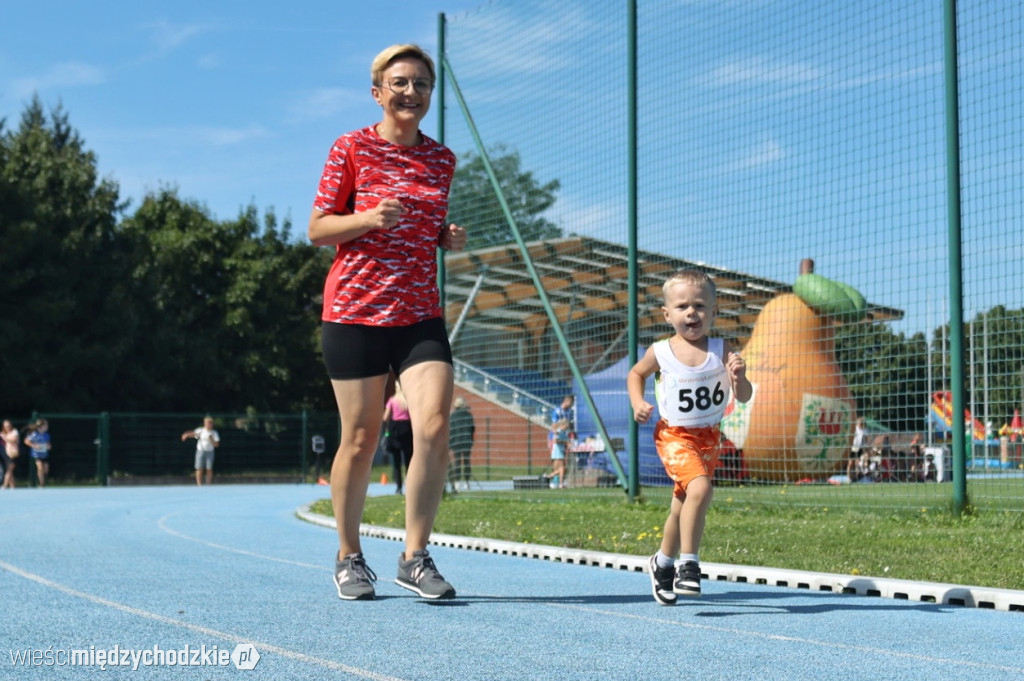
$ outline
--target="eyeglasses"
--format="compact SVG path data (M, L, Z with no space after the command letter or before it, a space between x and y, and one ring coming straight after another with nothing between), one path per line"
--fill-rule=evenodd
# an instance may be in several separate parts
M419 95L427 95L431 93L434 87L434 83L427 79L415 79L411 80L403 77L396 77L384 82L383 85L395 94L405 94L411 84L415 93Z

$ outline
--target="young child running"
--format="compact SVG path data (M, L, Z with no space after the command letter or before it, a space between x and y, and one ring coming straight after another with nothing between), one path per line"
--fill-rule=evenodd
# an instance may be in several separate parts
M740 355L730 350L721 338L708 338L717 310L715 284L706 274L695 270L683 270L671 276L663 286L663 316L676 332L670 338L653 343L627 375L627 387L635 421L646 424L654 412L654 406L644 400L646 378L655 374L655 392L660 418L655 428L654 438L657 451L669 476L674 482L673 496L659 552L649 559L649 571L654 599L662 605L673 605L678 595L699 597L701 573L698 554L708 508L712 498L712 477L718 461L720 442L720 425L731 391L739 402L747 402L752 396L752 385L746 377L746 365Z

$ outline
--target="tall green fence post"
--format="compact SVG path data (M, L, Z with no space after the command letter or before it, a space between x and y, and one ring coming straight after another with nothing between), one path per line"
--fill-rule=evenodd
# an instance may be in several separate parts
M630 365L635 365L638 359L639 331L638 327L637 198L637 31L637 0L627 0L628 21L627 54L627 146L628 165L627 178L628 244L628 353ZM628 496L631 501L636 500L639 495L639 428L634 419L630 418L628 434L629 469Z
M445 64L443 57L445 50L445 32L446 18L444 13L439 13L438 18L438 55L435 66L437 70L435 86L436 90L435 100L437 104L436 112L438 129L437 134L437 141L441 144L445 144L445 80L444 76ZM443 251L438 249L438 261L437 274L439 290L439 300L442 311L446 306L446 265Z
M955 0L944 0L944 65L947 179L947 235L950 311L950 343L953 449L953 513L960 516L967 505L965 447L966 449L964 363L963 348L964 344L962 283L961 226L959 99L958 95L957 12Z

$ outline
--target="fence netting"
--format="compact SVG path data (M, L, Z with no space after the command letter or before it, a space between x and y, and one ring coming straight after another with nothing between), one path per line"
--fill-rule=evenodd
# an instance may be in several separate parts
M960 206L961 261L950 264L948 108L942 3L915 0L898 3L713 3L637 2L635 87L630 88L628 3L614 0L551 3L538 0L494 0L477 9L444 17L446 87L444 142L458 154L460 167L452 192L452 216L472 234L469 251L446 256L446 306L457 362L458 392L486 424L472 457L498 477L553 472L548 435L552 411L567 393L577 397L568 484L588 488L615 478L614 456L628 470L630 408L625 390L631 324L641 350L670 332L661 312L661 284L673 270L692 267L710 274L719 289L716 332L746 357L756 394L748 405L731 405L722 429L728 439L718 479L748 501L917 507L949 502L951 473L952 395L966 397L968 492L975 506L1021 510L1024 365L1022 190L1021 3L958 2ZM635 134L637 315L629 315L630 135ZM653 449L649 426L640 429L637 461L641 484L658 491L668 482ZM965 380L953 384L949 325L959 305L964 323ZM519 244L489 183L483 156L489 161L524 244ZM950 297L950 267L962 273L963 300ZM861 452L851 453L857 420L862 418Z

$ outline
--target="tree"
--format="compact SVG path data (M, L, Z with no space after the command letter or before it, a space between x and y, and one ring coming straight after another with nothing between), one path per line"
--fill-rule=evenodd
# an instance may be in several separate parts
M135 375L125 383L144 388L133 400L147 409L165 411L276 411L308 407L327 408L331 405L322 367L316 360L319 299L323 275L329 265L328 253L309 244L290 243L288 223L279 230L274 213L268 213L261 224L255 207L250 207L235 220L217 222L197 202L181 200L173 190L165 189L146 198L137 212L123 223L124 232L132 236L141 254L133 275L134 287L144 295L137 303L140 317L139 334L147 342L138 344L128 367Z
M904 432L919 431L923 429L930 401L927 373L927 347L924 335L919 333L907 338L902 334L894 334L887 324L880 323L842 325L836 331L836 354L839 365L857 402L858 413L878 421L895 431Z
M59 108L47 117L37 99L27 108L16 131L8 132L0 120L0 225L4 239L0 247L0 368L0 412L20 418L35 410L51 412L148 411L291 411L303 408L334 410L334 401L318 355L320 292L330 261L330 251L290 240L288 223L279 227L272 210L260 219L254 206L230 221L215 221L199 203L179 198L174 189L163 189L146 196L135 213L118 222L126 206L119 201L117 184L97 177L95 160Z
M18 130L0 135L0 222L4 239L0 253L0 305L5 312L0 317L0 373L4 378L2 405L22 413L26 405L46 405L49 409L102 408L94 396L115 394L115 369L132 336L132 322L125 302L129 292L124 274L131 247L116 231L116 217L123 207L118 198L119 188L113 181L98 179L94 154L85 150L81 138L70 126L60 106L47 117L38 99L34 99L22 116Z
M448 220L468 229L468 250L504 244L514 241L513 232L506 220L485 168L483 158L469 151L464 155L455 172L450 195ZM562 230L542 215L555 203L560 184L556 179L541 185L531 172L522 170L520 154L498 144L488 154L496 177L503 191L510 210L524 241L555 238L562 235Z
M836 354L841 368L857 401L859 412L897 431L914 432L922 430L928 416L932 391L951 391L949 369L951 365L948 327L934 330L931 347L923 334L918 333L908 337L893 333L886 324L843 325L836 332ZM1003 306L996 306L967 322L964 329L964 393L967 409L973 403L976 410L975 418L984 419L986 411L996 428L1010 420L1015 409L1021 409L1024 393L1024 310L1008 310ZM929 377L929 352L931 356L931 368Z
M988 416L997 430L1002 423L1011 421L1014 410L1024 409L1024 310L1010 310L999 304L985 312L981 312L964 324L964 357L965 407L975 410L974 417L983 420ZM936 343L941 364L943 355L950 357L948 328ZM941 339L946 339L946 347L942 347ZM950 360L945 359L945 366L950 366Z
M267 214L260 230L255 208L251 207L238 220L239 226L249 234L225 264L230 276L230 285L226 293L227 309L225 327L237 366L234 381L228 383L233 394L251 396L246 404L261 411L304 408L333 409L335 405L322 364L318 359L322 288L325 273L329 269L332 251L305 243L290 242L288 222L279 231L273 211Z

